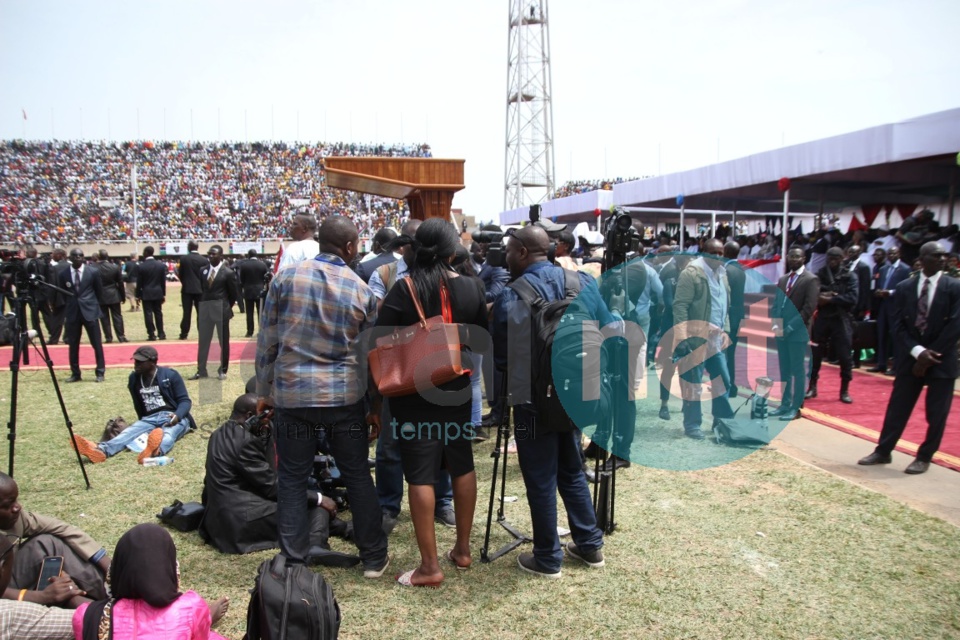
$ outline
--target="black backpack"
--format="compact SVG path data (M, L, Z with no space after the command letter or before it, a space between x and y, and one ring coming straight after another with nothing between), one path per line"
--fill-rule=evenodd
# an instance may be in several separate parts
M265 561L260 565L248 608L246 640L332 640L337 638L341 621L340 609L331 588L320 574L315 573L303 564L287 564L283 554L278 554L271 560Z
M508 285L530 309L532 401L536 409L538 422L535 432L571 432L575 424L580 427L595 423L598 406L601 350L603 337L590 313L577 297L582 292L578 273L564 269L565 279L564 299L548 302L525 279L519 278Z

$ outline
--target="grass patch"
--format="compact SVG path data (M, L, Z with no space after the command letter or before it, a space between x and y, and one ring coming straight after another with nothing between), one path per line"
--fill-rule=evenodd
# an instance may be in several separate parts
M634 466L618 474L618 531L606 541L607 567L597 572L566 561L563 580L547 581L523 574L515 567L515 553L486 566L478 561L490 484L491 442L475 447L480 482L473 568L467 572L446 571L446 582L440 591L398 588L388 579L365 581L358 570L325 570L344 612L343 638L618 638L639 636L657 638L960 638L960 537L955 527L806 466L773 451L762 451L721 467L682 473ZM112 551L120 535L135 523L155 521L155 514L174 499L198 500L202 486L207 432L227 417L233 399L243 390L241 375L232 369L228 381L187 382L202 429L184 438L173 450L173 466L138 468L133 454L125 452L103 464L86 466L94 488L85 491L47 371L25 372L21 378L16 474L25 508L78 524ZM175 532L184 585L207 597L229 595L234 604L219 630L230 639L243 636L248 595L257 566L273 552L227 557L202 544L197 535ZM97 440L107 419L117 415L135 416L126 387L127 370L110 369L105 384L82 383L62 386L76 433ZM414 566L418 556L406 507L390 540L391 574ZM529 532L529 514L515 457L510 457L507 492L521 498L505 506L509 520ZM0 375L0 411L9 412L10 373ZM440 552L453 545L453 532L437 527ZM492 545L496 549L510 538L495 524ZM645 414L637 427L663 428ZM134 339L139 315L126 314ZM680 440L681 447L711 447L715 445ZM2 450L0 463L6 471L8 451ZM343 541L332 541L336 549L351 550ZM234 336L244 334L237 317ZM177 332L170 316L168 334Z

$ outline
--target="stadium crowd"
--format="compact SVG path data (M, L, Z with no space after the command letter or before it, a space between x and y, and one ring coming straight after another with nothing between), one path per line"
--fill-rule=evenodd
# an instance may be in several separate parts
M641 178L617 178L613 179L568 181L555 190L554 198L560 198L578 194L601 190L612 190L614 184L618 184L635 180Z
M282 237L289 214L296 209L321 217L332 214L350 214L364 238L384 224L398 228L406 216L402 202L325 187L323 159L328 156L382 156L431 157L429 145L362 145L343 143L238 143L130 142L120 143L47 141L43 142L1 141L0 146L0 243L73 243L95 241L151 240L189 238L204 240L231 238L255 240ZM135 229L131 184L131 166L137 165L137 212Z

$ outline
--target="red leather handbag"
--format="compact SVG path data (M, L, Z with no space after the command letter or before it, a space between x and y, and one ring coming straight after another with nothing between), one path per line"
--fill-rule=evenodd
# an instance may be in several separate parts
M426 318L411 278L407 276L402 281L409 291L418 313L420 321L407 327L395 329L392 334L377 339L376 346L369 355L369 365L375 384L382 395L386 397L404 396L444 384L471 372L461 366L461 346L458 325L452 322L448 288L441 283L442 315Z

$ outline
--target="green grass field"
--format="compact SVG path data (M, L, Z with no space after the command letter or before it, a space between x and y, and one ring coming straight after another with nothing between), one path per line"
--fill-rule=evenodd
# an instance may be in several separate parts
M957 528L772 451L761 451L726 466L700 471L670 472L634 466L618 474L617 531L606 540L607 567L596 571L567 561L560 581L541 580L518 571L515 552L488 565L478 562L490 485L492 443L475 446L480 483L473 568L465 572L448 571L440 590L400 588L389 577L416 565L418 556L406 507L390 540L392 567L382 580L365 580L358 569L324 571L343 609L342 638L771 638L960 638L960 536ZM135 523L153 521L161 508L176 499L200 500L208 428L223 421L244 383L236 366L226 381L187 382L201 431L188 435L173 449L174 465L143 469L127 451L99 465L86 465L93 487L86 491L46 370L22 373L15 473L24 507L78 524L111 550L122 533ZM196 534L175 532L184 586L206 597L229 595L233 605L218 630L230 639L243 636L248 595L257 567L271 552L227 557L202 544ZM109 369L104 385L86 381L61 387L76 433L96 440L109 417L135 417L126 387L127 369ZM507 492L521 499L506 505L507 517L522 530L529 530L529 514L515 457L510 459ZM0 411L9 414L10 372L0 375ZM140 314L126 314L130 339L143 338ZM167 335L176 335L180 309L168 305ZM441 553L453 544L453 531L437 526ZM508 534L495 526L493 548L508 542ZM231 325L235 336L244 334L241 317ZM350 551L349 544L335 539L333 547ZM678 440L678 446L714 446ZM6 471L8 456L4 447L0 463ZM194 368L179 367L186 378Z

